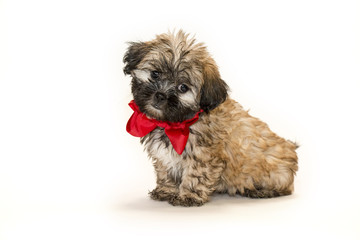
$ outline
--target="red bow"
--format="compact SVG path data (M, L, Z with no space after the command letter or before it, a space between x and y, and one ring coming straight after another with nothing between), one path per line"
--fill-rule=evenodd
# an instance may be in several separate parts
M155 128L160 127L165 129L165 133L168 137L173 147L177 153L181 155L185 148L189 135L189 127L193 124L199 119L199 114L204 110L200 110L193 118L186 120L182 122L175 122L159 121L154 119L150 119L143 113L139 109L139 108L133 100L128 104L134 111L127 124L126 128L127 132L136 137L143 137L155 129Z

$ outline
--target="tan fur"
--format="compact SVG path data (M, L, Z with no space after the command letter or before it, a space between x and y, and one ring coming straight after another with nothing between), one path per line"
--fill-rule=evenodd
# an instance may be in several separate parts
M272 197L291 194L293 190L294 175L298 168L297 163L296 144L286 140L273 133L266 124L248 114L240 104L228 97L223 103L207 113L202 113L199 120L190 127L191 132L183 155L178 155L172 147L168 147L165 142L153 140L160 138L163 133L163 129L157 128L142 140L153 162L157 176L157 187L149 194L153 199L167 201L173 205L192 206L199 206L210 200L210 194L216 192L227 193L231 195L238 193L245 196L258 198L265 197ZM162 56L169 61L178 62L183 51L188 51L183 64L188 64L187 74L192 78L194 102L200 102L201 87L208 83L215 89L220 76L216 64L202 44L196 44L194 39L188 39L188 36L181 31L176 34L163 34L147 44L153 46L149 52L138 65L138 69L151 71L151 66Z

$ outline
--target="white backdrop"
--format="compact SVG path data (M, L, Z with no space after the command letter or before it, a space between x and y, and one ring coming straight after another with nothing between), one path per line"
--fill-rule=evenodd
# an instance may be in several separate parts
M150 239L181 239L229 237L259 239L302 239L312 237L327 239L360 239L359 145L360 61L360 7L357 1L340 0L336 1L307 0L299 1L140 1L96 1L74 0L50 1L2 0L0 4L0 239L125 239L138 236ZM279 135L299 142L299 170L295 184L295 193L291 196L265 200L256 200L239 197L215 196L209 204L199 208L173 207L166 203L151 201L146 194L155 186L154 171L138 139L126 134L125 125L132 112L127 104L131 99L129 78L124 76L122 60L127 41L150 40L156 34L180 28L196 36L199 41L205 42L219 66L222 76L231 88L231 96L237 100L255 116L265 121Z

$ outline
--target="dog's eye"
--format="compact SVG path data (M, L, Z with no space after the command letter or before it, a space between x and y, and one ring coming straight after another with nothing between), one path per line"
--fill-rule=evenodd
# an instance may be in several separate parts
M161 74L157 71L151 71L151 75L150 73L152 79L158 79L160 75Z
M184 93L188 91L189 90L188 86L184 84L180 84L178 87L178 90L182 93Z

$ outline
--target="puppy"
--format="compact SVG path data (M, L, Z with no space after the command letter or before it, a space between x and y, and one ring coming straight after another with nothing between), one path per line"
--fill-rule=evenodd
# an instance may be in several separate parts
M273 133L266 124L248 114L242 106L228 96L228 86L221 78L216 64L204 45L180 30L179 32L158 35L153 41L131 43L124 57L124 73L132 76L131 88L134 99L130 104L134 112L127 125L127 131L134 136L141 137L141 141L152 160L156 171L157 187L149 193L153 200L167 201L174 206L199 206L209 201L211 194L215 192L241 195L253 198L268 198L292 194L293 190L294 175L298 168L297 163L296 144L280 137Z

